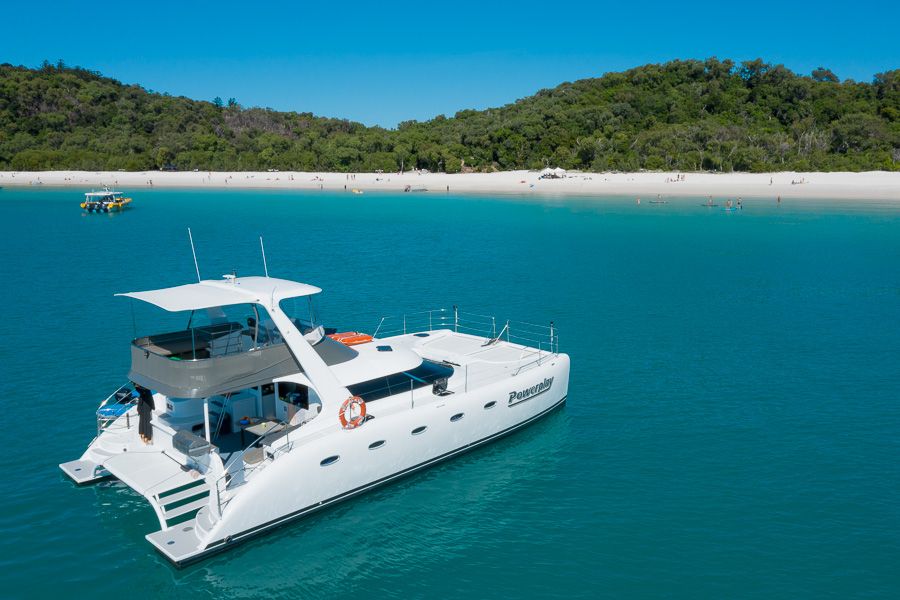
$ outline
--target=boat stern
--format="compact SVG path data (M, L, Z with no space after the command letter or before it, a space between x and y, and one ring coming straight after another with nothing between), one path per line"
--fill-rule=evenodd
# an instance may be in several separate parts
M82 485L92 483L111 476L111 474L101 465L87 459L80 459L59 464L59 467L67 477L69 477L75 484Z
M178 525L146 535L145 537L160 553L177 567L181 567L199 559L207 553L204 543L198 535L195 521L189 521Z

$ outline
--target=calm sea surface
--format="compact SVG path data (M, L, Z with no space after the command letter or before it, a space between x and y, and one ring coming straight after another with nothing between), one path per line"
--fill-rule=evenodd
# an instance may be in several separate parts
M62 591L88 598L268 597L454 598L507 597L794 598L899 597L900 583L900 207L884 203L748 200L741 212L701 208L699 199L675 198L667 205L635 205L633 200L261 192L138 191L133 209L122 215L81 215L79 191L0 189L0 276L4 315L0 322L0 397L5 449L0 455L0 597L58 597ZM147 502L116 482L78 488L65 479L56 464L79 457L95 432L94 409L126 377L133 326L131 304L113 293L189 283L195 276L186 231L192 226L202 276L262 274L258 235L265 237L270 274L320 285L325 322L340 328L374 329L378 316L457 304L464 310L541 323L554 319L573 365L567 407L514 436L304 520L187 569L175 570L143 539L159 525ZM135 306L139 334L169 322L163 312Z

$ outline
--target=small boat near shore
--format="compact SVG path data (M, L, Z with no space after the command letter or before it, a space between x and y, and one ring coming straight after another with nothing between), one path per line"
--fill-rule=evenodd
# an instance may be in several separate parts
M131 197L125 197L123 192L111 191L108 187L101 191L93 191L85 193L85 198L80 207L90 213L106 213L123 210L129 206L132 201Z

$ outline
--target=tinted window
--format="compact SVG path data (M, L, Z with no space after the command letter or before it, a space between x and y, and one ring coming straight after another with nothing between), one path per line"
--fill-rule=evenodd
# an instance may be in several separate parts
M412 430L411 434L413 435L417 435L423 433L427 428L427 426L421 426Z
M430 384L435 380L444 377L450 378L454 372L454 368L448 365L426 360L412 371L406 372L411 376L415 378L420 379Z
M485 409L490 409L494 407L496 405L496 401L491 401L487 403L484 406Z
M385 440L381 440L374 442L369 445L369 449L372 450L379 448L385 445Z
M331 465L335 463L339 460L340 457L338 455L334 455L326 458L321 461L320 464L323 467Z
M348 390L354 395L359 396L367 402L431 385L436 379L452 376L454 371L452 367L439 363L425 360L413 370L398 373L348 386Z
M450 422L454 422L458 421L463 418L464 414L465 413L458 413L454 415L450 418Z

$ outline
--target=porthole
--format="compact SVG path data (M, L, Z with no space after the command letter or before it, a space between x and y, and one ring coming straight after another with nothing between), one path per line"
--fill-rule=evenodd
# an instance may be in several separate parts
M496 401L490 401L484 405L484 409L488 410L489 409L493 408L496 404Z
M411 431L412 436L413 435L418 435L424 432L427 428L427 426L419 426Z
M386 444L385 440L379 440L370 444L369 447L370 450L374 450L382 447Z
M332 465L338 461L340 457L338 455L334 455L326 458L321 461L320 464L323 467Z
M450 418L450 422L455 422L460 420L464 417L464 413L458 413L454 415Z

